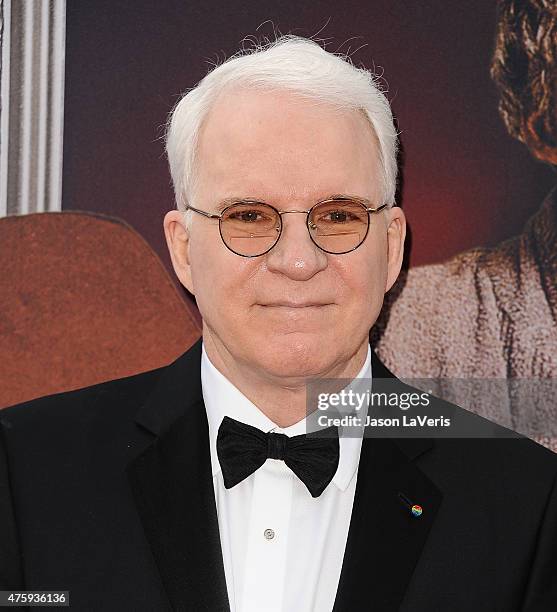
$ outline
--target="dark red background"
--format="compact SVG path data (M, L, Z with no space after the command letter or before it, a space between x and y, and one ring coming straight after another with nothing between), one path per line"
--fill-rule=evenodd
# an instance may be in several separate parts
M162 228L163 214L174 205L161 137L163 123L181 91L191 87L207 73L209 61L222 60L236 51L244 37L255 34L272 36L273 28L306 36L315 34L326 25L320 36L329 38L329 50L354 50L368 43L353 55L353 61L384 71L404 148L402 203L409 219L412 235L410 265L436 262L471 246L495 243L519 231L527 217L534 212L556 178L548 168L531 160L526 149L507 135L497 112L497 96L487 70L494 40L495 3L485 0L412 2L407 0L296 2L258 0L209 1L199 2L145 0L68 2L63 195L63 208L102 212L124 218L141 233L169 265Z

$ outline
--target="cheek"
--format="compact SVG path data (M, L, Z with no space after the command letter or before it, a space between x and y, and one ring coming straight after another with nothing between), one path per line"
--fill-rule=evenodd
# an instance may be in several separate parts
M387 278L386 269L386 258L376 253L362 253L355 257L340 263L337 269L337 274L340 281L339 285L342 289L342 298L345 303L350 303L353 310L360 312L368 311L371 306L382 302Z
M219 244L215 245L211 238L199 235L192 243L190 252L192 280L198 307L203 317L208 318L211 313L217 313L220 318L234 316L240 311L245 312L245 307L253 293L253 263L230 252Z
M227 277L226 272L227 268L226 255L220 247L220 245L215 243L215 237L210 235L205 231L199 231L191 238L190 249L190 259L192 283L198 306L203 316L205 310L211 306L214 302L218 302L218 297L222 293ZM218 233L218 228L213 228Z

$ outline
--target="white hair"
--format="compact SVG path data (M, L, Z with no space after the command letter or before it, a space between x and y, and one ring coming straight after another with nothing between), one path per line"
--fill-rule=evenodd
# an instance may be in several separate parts
M376 75L365 69L355 67L348 57L330 53L313 40L293 35L285 35L270 43L240 52L212 70L192 89L181 98L170 115L166 132L166 147L178 210L185 210L187 202L192 204L195 176L194 170L198 137L203 121L217 98L224 90L238 87L267 90L288 90L315 101L333 105L337 108L362 111L369 121L377 139L379 159L383 182L381 204L393 205L396 193L398 140L389 103Z

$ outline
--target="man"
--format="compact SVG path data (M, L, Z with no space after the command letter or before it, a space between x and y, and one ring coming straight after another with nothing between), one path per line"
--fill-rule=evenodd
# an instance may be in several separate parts
M431 386L431 379L438 379L438 391L447 399L537 440L557 451L557 412L554 399L557 384L557 191L554 187L520 234L492 247L477 247L455 256L446 262L412 268L390 295L374 333L382 338L376 343L378 355L395 374L404 378L425 379L424 383ZM499 109L509 135L524 143L533 157L555 169L557 165L557 88L554 83L557 72L557 4L552 0L499 0L495 45L491 66L491 74L499 92ZM429 324L422 334L413 333L426 316Z
M214 70L179 102L169 122L167 147L178 207L165 216L164 228L176 275L195 296L203 319L203 339L172 364L150 372L30 402L2 411L3 460L0 464L2 565L2 587L70 591L70 603L79 610L312 611L551 610L557 601L557 461L552 452L452 405L430 398L422 416L443 420L448 414L460 427L443 436L441 427L427 426L413 435L378 433L366 424L366 437L341 435L335 424L314 435L310 419L320 412L305 392L310 384L349 380L348 385L371 379L371 391L392 385L399 400L414 391L396 380L369 349L368 334L380 311L383 297L400 272L405 234L405 216L394 203L396 179L396 135L388 102L371 75L308 40L288 36L262 49L236 57ZM368 411L399 416L407 407L373 411L371 401Z

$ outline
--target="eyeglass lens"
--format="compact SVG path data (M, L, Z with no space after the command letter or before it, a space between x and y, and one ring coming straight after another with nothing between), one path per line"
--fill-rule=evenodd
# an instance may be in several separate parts
M223 240L230 250L243 256L255 256L263 254L272 248L280 236L281 222L280 216L271 206L261 203L239 203L228 208L221 219L220 229ZM344 200L324 202L314 207L308 221L310 235L315 244L327 252L337 254L345 253L358 247L366 237L369 223L369 216L364 206L357 201Z

